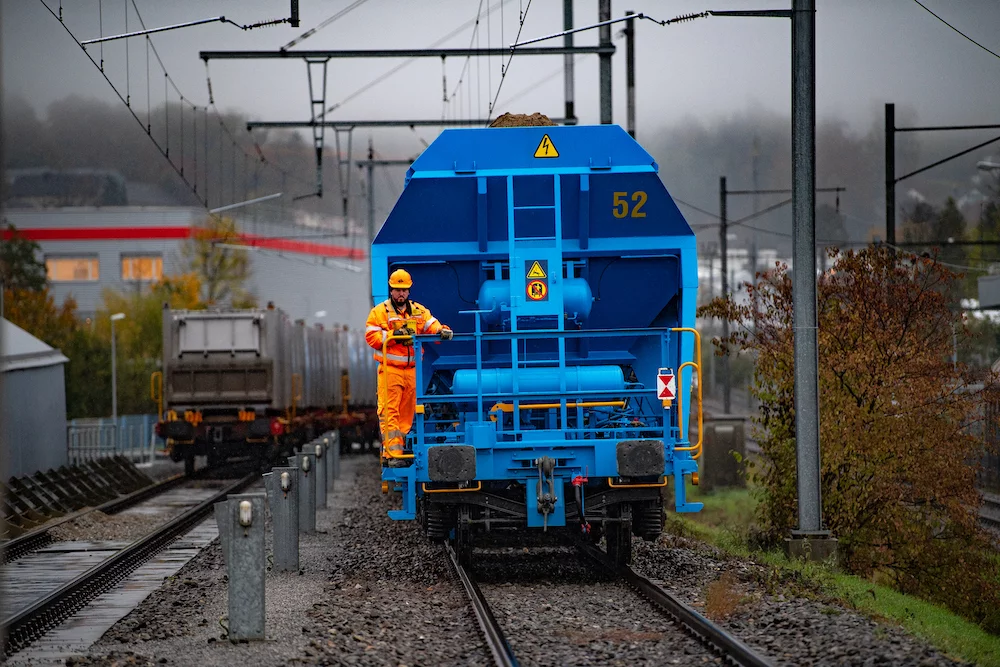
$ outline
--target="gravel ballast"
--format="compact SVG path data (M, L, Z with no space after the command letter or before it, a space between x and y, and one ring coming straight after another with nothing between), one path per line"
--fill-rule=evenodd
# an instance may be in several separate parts
M318 512L317 527L324 532L300 538L301 573L267 573L267 641L230 644L219 621L228 612L225 567L217 541L207 548L113 628L77 664L167 664L212 667L219 665L492 665L461 588L450 573L442 547L428 542L415 522L391 522L385 514L395 500L380 493L377 460L367 457L346 457L328 509ZM477 552L474 571L522 665L598 665L715 664L717 660L630 589L600 573L572 550L548 547L543 549L501 548ZM962 665L891 625L883 625L832 601L791 596L792 586L764 567L686 538L664 534L656 543L634 542L635 569L653 579L779 665Z
M317 513L317 535L300 535L300 574L268 572L266 581L267 641L230 644L219 621L227 614L227 588L223 556L216 540L107 633L78 664L143 664L268 666L290 664L373 665L491 664L462 595L450 576L441 547L427 543L414 523L393 523L385 515L391 500L381 495L377 460L369 456L345 458L328 508Z
M716 617L711 619L755 650L772 658L776 665L911 665L921 667L943 667L969 664L949 659L926 643L907 634L898 627L878 623L834 601L791 596L780 591L792 588L768 569L749 560L729 557L705 543L665 534L655 543L633 542L633 569L649 577L703 614ZM717 613L705 613L709 606Z

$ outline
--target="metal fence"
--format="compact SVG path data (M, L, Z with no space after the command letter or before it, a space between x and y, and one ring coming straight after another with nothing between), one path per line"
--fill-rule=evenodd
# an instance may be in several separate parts
M165 444L155 433L156 415L125 415L118 418L117 425L112 418L86 418L70 420L67 424L67 447L68 457L70 465L96 459L120 456L127 458L137 464L152 463L159 452L165 452Z

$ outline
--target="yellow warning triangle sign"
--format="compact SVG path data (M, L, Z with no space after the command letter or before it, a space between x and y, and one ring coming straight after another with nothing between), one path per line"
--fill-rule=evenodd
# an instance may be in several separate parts
M527 278L540 279L544 279L547 277L539 262L536 260L532 265L529 270L527 274Z
M558 151L552 142L548 134L545 134L539 144L534 154L534 158L556 158L560 156Z

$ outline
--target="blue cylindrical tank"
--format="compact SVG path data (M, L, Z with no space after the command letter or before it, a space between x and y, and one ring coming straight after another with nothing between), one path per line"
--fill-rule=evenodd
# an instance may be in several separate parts
M571 278L562 280L563 300L563 309L568 317L582 324L590 314L593 304L593 295L590 285L584 278ZM511 297L510 282L506 280L486 280L481 286L478 297L478 305L480 309L491 311L483 315L484 321L488 324L499 324L504 318L501 309L501 305L510 306Z
M623 390L625 384L623 370L618 366L574 366L565 368L565 391L606 391L611 392ZM543 367L518 369L518 392L560 392L559 368ZM506 393L513 393L513 374L511 368L483 369L481 375L482 390L483 394ZM452 387L453 394L477 394L477 372L472 369L462 369L455 372Z

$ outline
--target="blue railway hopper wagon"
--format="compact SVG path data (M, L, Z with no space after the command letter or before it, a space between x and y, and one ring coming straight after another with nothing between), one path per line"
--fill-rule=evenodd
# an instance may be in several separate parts
M401 267L414 276L413 296L456 332L451 342L415 334L417 409L404 456L409 466L382 468L383 490L401 493L401 507L388 513L393 520L419 520L431 539L451 539L463 559L471 559L473 543L486 531L571 531L597 541L603 536L610 556L621 564L630 561L632 536L655 540L663 527L664 501L672 493L674 511L695 512L703 506L686 499L685 479L697 483L701 438L700 389L692 406L692 379L700 374L700 339L694 328L697 288L696 238L658 177L655 160L617 125L569 127L530 127L445 130L411 166L403 192L372 245L372 284L375 303L388 299L388 274Z

